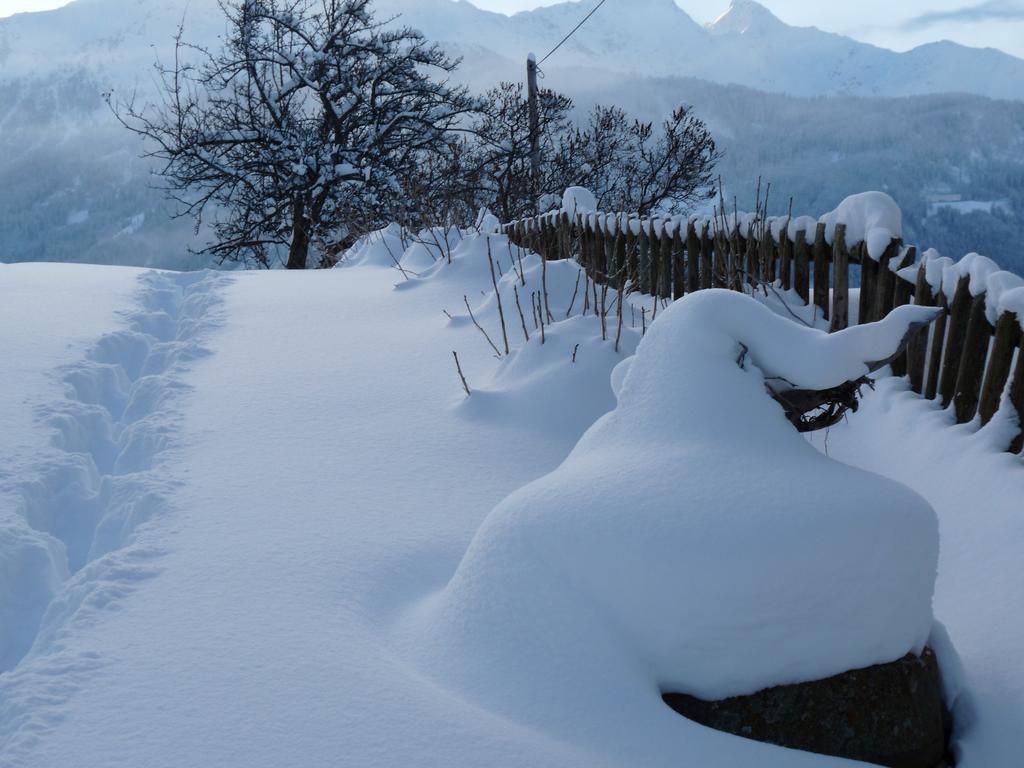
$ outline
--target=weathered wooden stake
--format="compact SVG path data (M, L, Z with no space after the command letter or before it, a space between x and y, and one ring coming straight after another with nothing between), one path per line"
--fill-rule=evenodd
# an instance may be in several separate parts
M829 285L829 264L831 252L826 241L826 227L825 223L819 223L816 229L813 247L813 288L814 304L821 310L823 319L828 320L830 316Z
M686 256L687 272L687 292L694 292L702 288L701 281L700 254L701 252L700 241L700 237L697 232L695 222L691 220L688 224L687 231Z
M946 310L935 320L928 365L928 373L925 385L925 398L935 400L938 396L938 388L949 319L949 301L943 289L937 297L936 304Z
M644 294L651 294L651 250L650 231L649 227L641 225L641 231L638 239L639 251L638 268L639 266L639 284L640 292Z
M872 320L877 321L883 319L893 308L895 285L897 278L891 267L896 266L902 246L902 241L894 238L883 254L878 265L877 290L873 299Z
M715 286L717 281L714 275L714 269L713 265L717 260L714 251L714 245L713 240L710 236L710 223L705 222L701 232L700 255L700 289L707 289Z
M683 297L686 291L687 274L686 269L686 256L684 249L682 223L675 228L670 247L670 258L673 269L673 298L677 300Z
M866 243L861 242L854 251L856 260L861 264L861 283L858 306L858 324L871 323L874 319L874 301L878 288L879 264L868 256Z
M982 425L989 423L999 409L1003 393L1010 374L1014 355L1021 336L1020 324L1016 314L1005 311L997 320L995 331L995 337L990 354L979 407Z
M1018 454L1024 451L1024 333L1021 337L1018 348L1017 364L1015 370L1013 382L1010 389L1009 397L1011 405L1015 408L1019 422L1022 426L1019 434L1011 443L1010 449L1012 453Z
M958 424L972 421L977 412L985 366L992 334L994 330L986 318L985 294L981 293L973 299L969 312L969 317L953 400Z
M916 248L908 248L897 266L897 272L893 274L893 284L891 298L883 302L884 312L883 317L888 315L894 307L909 304L912 300L916 285L900 277L897 273L901 270L913 265L916 260ZM909 344L908 349L898 356L892 363L893 374L899 378L907 374L909 355Z
M632 221L626 220L626 248L627 278L634 286L637 285L639 276L639 259L637 238L633 230Z
M947 407L951 402L956 390L956 381L964 348L964 343L971 312L972 301L970 291L970 276L964 276L959 280L950 309L950 317L939 388L939 393L943 407Z
M850 256L845 241L846 226L838 223L835 228L833 247L833 296L832 331L842 330L848 327L849 301L849 260Z
M658 295L663 299L671 299L673 294L673 238L664 224L660 233L659 268L659 286Z
M655 227L655 220L649 220L647 229L649 248L648 256L649 260L649 280L647 293L654 296L658 295L661 274L660 255L660 248L661 240L659 227Z
M926 369L929 335L929 328L925 327L908 343L908 371L911 388L919 394L923 394ZM919 267L914 297L914 304L921 306L934 306L935 302L930 286L926 278L926 268L924 263Z
M779 261L779 278L781 283L782 289L787 291L793 287L793 247L788 235L788 226L781 228L778 247ZM769 228L766 232L766 237L771 241L770 246L774 252L774 242Z
M795 291L806 304L810 302L809 286L810 282L810 247L807 241L807 233L803 230L796 232L796 238L794 246L794 263L793 286Z

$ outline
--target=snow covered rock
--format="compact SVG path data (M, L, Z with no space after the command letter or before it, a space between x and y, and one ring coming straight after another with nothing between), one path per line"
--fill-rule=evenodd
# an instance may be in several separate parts
M596 423L557 470L512 494L489 514L448 586L422 607L419 648L435 649L431 662L480 695L495 697L484 683L496 667L517 686L504 689L498 703L542 718L537 697L554 702L561 691L611 707L660 700L661 691L679 691L710 700L754 693L769 687L816 680L922 653L933 626L932 603L938 552L938 522L929 504L904 486L828 459L797 434L766 390L766 381L786 381L795 387L828 388L862 376L897 348L912 324L932 319L935 309L904 306L882 322L829 335L783 319L748 297L710 289L677 301L651 326L634 359L614 372L617 408Z
M943 686L936 654L928 648L920 657L910 654L898 661L803 684L775 687L752 695L708 703L691 696L671 694L665 696L666 703L681 714L705 726L755 740L806 751L899 768L938 768L946 757L950 718L943 704Z

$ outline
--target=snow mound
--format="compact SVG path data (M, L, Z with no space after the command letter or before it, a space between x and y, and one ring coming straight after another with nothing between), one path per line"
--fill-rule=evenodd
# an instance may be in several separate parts
M821 217L820 222L826 223L826 241L831 244L834 240L835 227L840 223L846 226L846 245L851 248L866 241L869 258L879 260L892 240L902 237L902 213L897 203L888 195L882 192L866 192L848 197L833 211Z
M591 214L597 212L597 200L594 194L586 188L576 186L567 188L562 199L562 210L567 213L571 214Z
M339 261L337 267L368 266L395 266L406 249L407 244L400 226L396 224L390 224L389 226L365 236L359 239L353 248L347 251L343 259Z
M511 495L484 522L449 585L424 608L427 642L468 686L481 679L478 669L500 668L521 686L571 686L581 697L613 695L602 686L642 685L650 698L669 688L712 699L751 693L769 686L812 680L898 658L925 645L933 626L932 601L938 552L937 518L928 503L904 486L827 459L795 432L765 389L766 376L820 389L867 373L866 361L883 359L893 352L911 323L932 317L933 311L907 306L881 323L831 335L793 324L748 297L724 291L705 291L676 302L651 326L634 359L615 370L616 409L595 423L558 470ZM535 693L521 696L523 706L535 706Z
M614 408L615 396L611 384L611 372L636 348L640 333L625 328L619 353L615 351L613 339L602 339L599 324L594 317L577 314L546 327L543 343L539 331L533 332L529 341L524 343L522 333L517 329L519 346L500 362L492 373L474 388L472 396L462 400L459 407L471 420L516 424L518 428L547 433L555 437L566 434L581 435L594 421Z
M480 232L484 234L492 234L499 233L501 229L501 223L498 217L485 208L480 210L476 222L475 228Z

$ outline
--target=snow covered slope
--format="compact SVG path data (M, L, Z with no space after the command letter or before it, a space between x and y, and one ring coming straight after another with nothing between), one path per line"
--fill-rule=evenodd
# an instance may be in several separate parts
M417 243L401 257L406 276L389 267L384 240L361 248L341 270L305 273L182 274L63 266L0 266L0 291L18 300L0 303L0 351L7 361L0 400L0 572L22 579L4 599L0 637L22 629L0 675L0 767L150 768L325 766L665 766L824 768L850 763L758 744L695 726L662 706L648 665L615 668L632 679L630 696L574 697L572 667L556 668L544 686L559 693L528 707L529 679L430 642L420 621L457 570L484 519L511 493L559 467L589 425L616 406L616 394L663 409L675 399L671 383L626 372L640 332L627 320L619 353L573 296L575 266L553 266L546 275L554 319L543 344L535 323L509 322L511 354L500 361L460 307L466 302L500 345L499 309L482 240L454 238L451 265L444 251ZM984 479L985 515L947 500L964 468L942 418L918 419L921 405L880 394L863 413L865 431L832 435L850 459L912 483L938 510L943 541L935 605L963 656L969 693L957 736L961 768L1009 767L1020 753L1024 679L1016 653L1024 629L1015 608L1024 597L1017 561L1024 539L1016 506L1024 489L1020 460L976 445L970 454L971 477ZM575 618L598 608L584 600L565 613L566 624L531 628L552 639L550 658L593 660L628 634L572 636ZM518 291L535 295L545 279L537 257L515 254L497 237L492 242L506 314ZM675 339L683 307L660 313L648 333L647 375L673 361L657 349ZM906 503L891 523L934 520L912 493L810 456ZM927 618L928 573L902 586L889 596L912 595L911 644ZM892 545L932 559L935 543L913 536ZM486 634L493 626L466 614L453 633ZM537 570L530 577L571 588L571 573ZM763 397L756 370L732 372L754 396ZM454 367L454 348L474 394L467 400ZM675 429L657 439L678 446ZM539 543L578 546L572 537ZM849 596L857 585L836 583Z

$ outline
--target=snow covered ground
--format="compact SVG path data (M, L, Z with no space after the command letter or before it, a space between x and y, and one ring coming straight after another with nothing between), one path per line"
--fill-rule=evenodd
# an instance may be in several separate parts
M111 267L0 266L0 354L6 362L0 413L0 651L0 765L7 766L391 766L836 766L850 763L754 743L695 726L662 706L655 686L630 686L620 699L578 675L597 659L610 659L608 685L653 668L625 666L618 642L570 624L543 628L551 643L530 648L546 677L519 667L512 631L527 637L537 616L590 616L600 606L585 605L552 573L552 589L521 606L522 594L491 589L466 553L484 521L507 496L558 468L592 424L616 406L615 392L632 388L628 367L649 313L629 312L616 350L617 329L580 315L587 288L573 264L541 264L493 239L494 279L480 241L405 248L394 233L355 252L346 268L316 273L152 273ZM973 435L886 381L849 423L828 434L828 455L903 482L927 498L938 513L941 543L935 608L963 658L968 689L958 742L967 768L1013 766L1023 747L1024 675L1018 656L1024 583L1015 562L1024 540L1021 460L993 452L983 434ZM927 520L913 512L917 496L859 473L865 488L891 488L901 499L898 521L927 538ZM530 307L547 285L551 317L542 339ZM910 533L892 552L929 558L930 545ZM465 601L445 614L446 586L458 571ZM588 439L612 451L621 437L605 421ZM655 321L664 340L682 313L674 307ZM918 643L922 617L902 616L909 644ZM451 350L457 350L472 396L463 393ZM501 361L465 311L467 303L498 349ZM780 675L768 657L750 659L753 669ZM508 641L502 664L488 664L488 652ZM582 546L597 534L575 539L569 530L558 546ZM505 357L499 315L506 317L510 354ZM511 600L507 606L473 604L474 597ZM793 496L805 493L804 478L793 476Z

